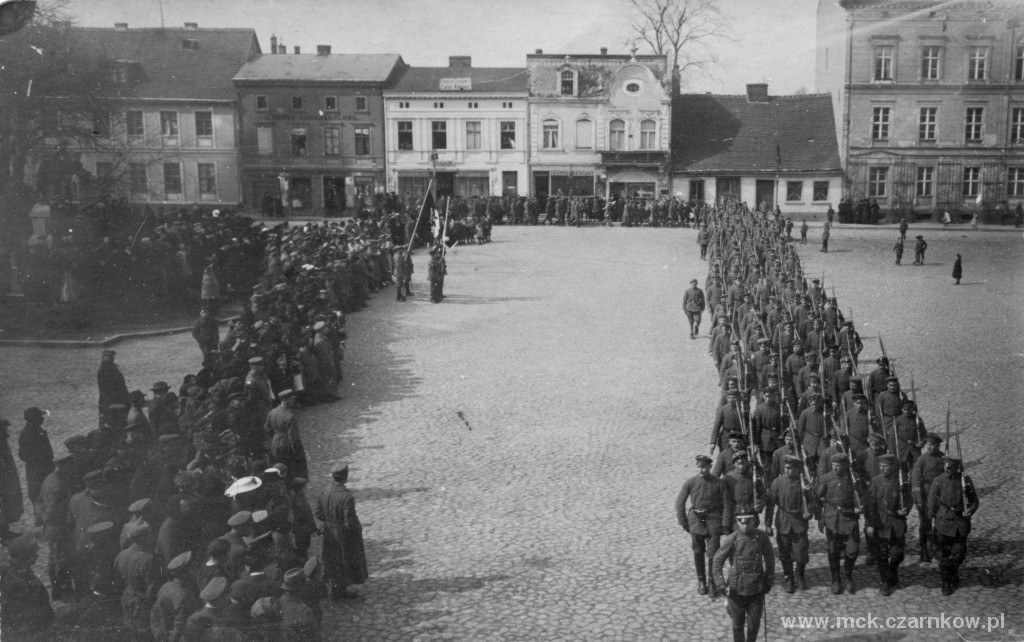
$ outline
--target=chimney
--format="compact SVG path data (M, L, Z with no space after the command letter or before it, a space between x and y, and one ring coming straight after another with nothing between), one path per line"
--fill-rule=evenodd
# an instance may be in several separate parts
M327 56L331 54L331 45L317 45L317 56Z
M600 53L602 56L606 56L608 53L608 48L606 47L601 47L600 49Z
M198 29L198 23L196 22L185 22L184 24L184 28L187 29L194 30Z
M471 56L449 56L449 68L460 67L471 67Z
M295 46L293 47L294 51L294 54L299 54L301 53L300 46Z
M755 83L746 85L748 102L753 103L769 103L768 88L767 83Z
M673 96L679 95L681 90L681 74L680 69L678 65L674 65L671 74L671 88Z
M270 54L278 54L277 46L278 48L276 35L271 34L270 43Z
M540 55L544 54L543 53L543 49L537 48L539 49L535 49L535 54Z
M128 23L124 22L116 22L118 23L114 23L114 28L117 30L127 30L128 28Z

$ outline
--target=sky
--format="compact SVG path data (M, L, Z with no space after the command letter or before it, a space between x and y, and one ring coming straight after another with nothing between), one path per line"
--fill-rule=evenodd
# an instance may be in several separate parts
M253 27L264 52L269 51L269 40L273 34L291 50L298 45L304 53L315 53L317 44L330 44L334 53L397 53L413 66L446 66L450 55L472 55L473 66L525 67L525 55L541 48L546 53L597 53L604 46L612 53L629 53L630 21L627 0L64 0L67 13L79 26L112 27L115 22L126 22L132 27L180 26L185 22L197 22L200 27ZM720 64L703 76L683 77L683 92L743 94L747 83L768 82L771 95L814 90L815 11L819 0L718 0L732 38L717 45Z

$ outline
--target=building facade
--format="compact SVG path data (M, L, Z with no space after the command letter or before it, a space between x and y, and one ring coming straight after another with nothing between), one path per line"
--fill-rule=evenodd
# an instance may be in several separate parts
M71 27L68 36L82 47L101 52L109 65L114 84L120 89L115 100L106 102L118 107L97 114L92 126L96 142L89 147L64 151L97 179L94 184L134 204L147 204L156 208L188 205L235 206L240 202L240 184L237 169L237 127L234 90L230 79L244 63L261 52L253 29L207 29L188 22L183 28L133 29L120 22L112 29Z
M411 67L384 93L386 130L388 189L408 199L420 199L425 192L431 177L435 177L437 194L482 197L525 193L527 178L527 101L525 68L475 68L469 56L450 56L448 67Z
M398 54L332 54L330 46L320 45L316 54L302 54L298 47L290 55L271 38L271 54L260 55L243 66L234 77L240 125L239 161L242 173L242 197L246 208L269 214L330 216L353 212L361 206L372 207L374 195L386 191L383 90L407 67Z
M851 200L872 199L893 215L981 214L990 222L1024 198L1024 15L1022 7L970 1L953 4L935 1L823 0L819 1L816 89L833 93L840 147L846 173L846 191Z
M677 97L673 111L674 129L672 149L672 193L677 197L715 203L727 199L745 202L749 207L771 210L778 206L784 214L822 219L830 206L836 206L841 197L842 171L836 143L831 98L826 95L770 96L766 84L747 84L747 96L684 94Z
M667 192L669 184L669 144L672 128L671 109L673 86L677 87L665 56L608 55L606 48L596 55L550 55L539 51L526 57L529 80L529 138L530 186L532 195L566 194L653 198Z

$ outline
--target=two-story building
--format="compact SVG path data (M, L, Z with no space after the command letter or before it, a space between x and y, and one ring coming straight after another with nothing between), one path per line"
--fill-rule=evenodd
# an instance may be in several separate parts
M669 144L671 133L671 101L675 84L666 56L609 55L604 47L599 54L552 55L538 50L526 57L529 79L530 167L532 194L558 194L637 196L651 198L667 192L669 185Z
M117 23L113 29L72 27L68 35L74 46L97 53L107 63L118 96L103 103L117 105L116 110L97 114L92 127L97 143L78 150L67 150L79 156L83 168L104 183L113 183L113 194L136 204L146 203L156 207L195 204L232 207L240 202L239 179L237 171L235 94L231 79L241 66L261 52L253 29L201 28L195 23L185 23L184 28L128 28L127 23Z
M303 54L297 46L290 55L271 37L271 53L258 56L240 68L234 77L240 121L240 162L242 170L243 198L246 208L272 213L334 215L353 210L359 202L370 205L374 195L386 189L383 90L403 72L406 66L399 54L332 54L330 46L319 45L315 54Z
M823 0L819 1L816 88L833 94L848 195L853 199L872 198L893 214L959 212L982 213L1008 200L1011 207L1024 199L1024 27L1022 9L978 0L952 3L929 0Z
M470 56L450 56L448 67L411 67L384 93L387 136L388 189L408 199L419 199L426 190L432 175L435 179L438 195L481 196L527 193L527 85L525 68L474 68Z

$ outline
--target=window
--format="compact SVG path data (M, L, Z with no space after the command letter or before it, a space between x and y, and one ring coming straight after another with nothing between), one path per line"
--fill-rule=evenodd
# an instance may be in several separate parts
M640 122L640 149L645 150L650 150L655 149L656 122L650 119L646 119Z
M177 113L172 111L160 111L161 133L165 140L173 138L176 139L178 136L178 124Z
M704 180L691 180L689 184L690 189L689 192L691 200L704 200L705 188L705 184Z
M144 138L145 133L144 128L144 120L142 111L128 111L126 114L126 132L130 140L135 140Z
M545 149L557 149L559 145L559 125L557 121L553 120L544 120L542 128L542 147Z
M468 102L467 104L467 108L474 109L479 108L479 103L477 102Z
M338 107L337 96L326 96L324 99L324 107L325 111L337 111Z
M560 73L560 95L565 96L572 96L576 95L576 91L575 72L571 70L565 70Z
M593 122L588 119L581 119L576 122L576 147L580 149L591 149L593 146Z
M916 195L919 197L930 197L933 195L934 175L934 167L929 166L917 167L916 178Z
M116 63L110 70L110 79L113 84L118 85L126 85L128 82L128 68L126 64L122 63Z
M367 97L363 96L355 96L355 110L358 112L369 112Z
M93 117L93 135L99 138L109 138L111 134L111 117L109 112L100 112Z
M273 154L273 126L260 126L256 128L257 138L257 154L263 156L268 156Z
M354 144L355 156L360 157L371 156L371 147L370 128L367 124L353 127L354 135Z
M975 197L979 194L981 179L981 168L977 166L965 167L963 171L963 188L962 192L964 197Z
M1012 107L1011 113L1010 142L1016 144L1024 143L1024 107Z
M828 201L829 197L829 181L814 181L813 186L813 200L816 202Z
M890 45L875 46L874 73L874 80L879 81L889 81L893 80L893 68L894 46Z
M304 108L304 100L303 96L291 96L291 107L292 111L302 111Z
M305 128L296 128L291 131L291 152L293 156L307 156L307 132Z
M269 110L269 104L268 97L264 95L256 95L256 111L265 111Z
M868 178L868 197L887 197L887 191L888 167L870 167Z
M197 171L199 195L200 200L216 200L217 196L215 164L211 163L197 163Z
M982 138L983 118L983 108L977 107L972 107L966 109L965 141L970 142L981 142Z
M987 72L988 48L980 46L973 46L968 49L968 80L973 81L987 80Z
M939 80L940 76L940 65L941 47L937 46L926 46L921 49L921 80Z
M166 200L180 200L182 191L181 168L179 163L164 163L163 166L164 191Z
M1009 167L1007 170L1007 195L1012 196L1020 197L1024 196L1024 167Z
M408 109L411 103L403 101L398 102L398 107L401 109Z
M884 141L889 139L890 133L890 122L891 108L887 107L873 107L872 132L872 139L876 141Z
M130 162L128 166L129 189L132 195L144 195L148 193L148 182L146 164L137 162Z
M466 124L466 139L465 148L468 150L477 150L481 149L481 121L468 121Z
M802 197L803 183L802 181L787 181L786 186L786 201L801 201Z
M439 150L447 149L447 125L446 121L431 121L432 145L432 149Z
M500 121L500 148L504 150L512 150L516 149L516 123L513 121Z
M514 107L512 102L503 102L502 104L502 108L506 109L510 109Z
M398 129L397 133L398 149L402 151L409 151L413 150L413 125L412 121L398 121L397 125Z
M442 102L434 102L433 105L435 109L443 109L444 107L444 103Z
M1024 46L1018 46L1015 51L1015 55L1013 71L1013 80L1018 81L1024 81Z
M641 88L640 83L633 81L635 82L630 82L625 85L626 92L632 94L636 94L640 92Z
M625 149L625 122L620 119L615 119L610 122L609 129L609 145L611 150L616 151L621 151Z
M194 113L195 121L195 128L197 140L197 146L202 147L211 147L213 144L213 125L212 112L204 111Z
M936 139L937 107L921 107L919 114L919 141L934 142Z
M340 127L334 126L328 126L324 128L324 153L328 156L337 156L341 154L341 131Z

